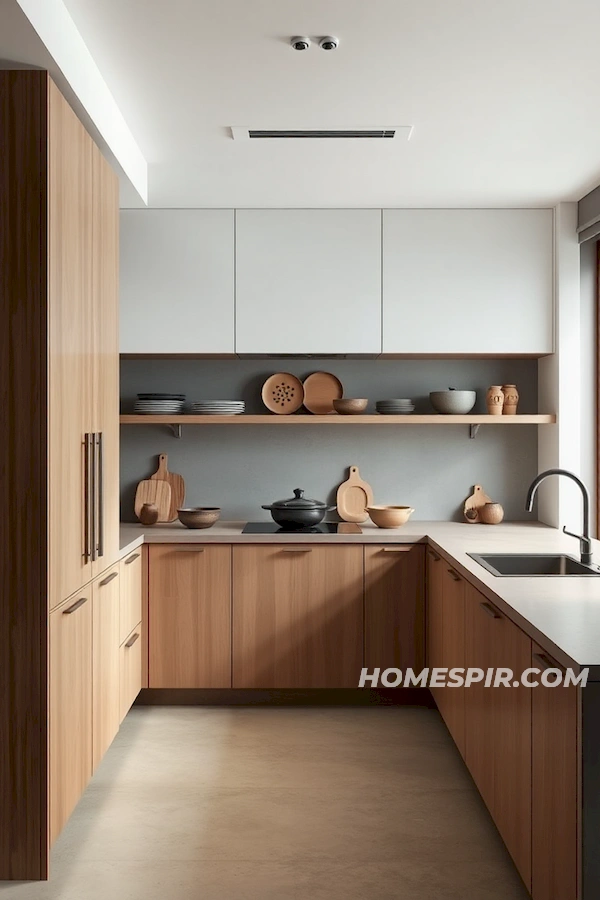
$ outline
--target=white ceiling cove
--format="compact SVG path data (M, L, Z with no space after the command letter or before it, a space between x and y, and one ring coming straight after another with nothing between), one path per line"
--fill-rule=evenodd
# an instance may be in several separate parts
M579 197L600 181L600 118L598 114L600 5L596 0L344 0L110 0L64 0L148 163L150 205L168 207L541 206ZM414 127L410 140L232 140L231 126L259 129L331 129L387 127L391 122ZM339 50L327 52L314 45L299 53L289 47L290 35L338 35Z

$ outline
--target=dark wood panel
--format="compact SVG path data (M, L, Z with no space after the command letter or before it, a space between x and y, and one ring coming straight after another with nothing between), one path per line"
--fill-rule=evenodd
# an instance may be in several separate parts
M30 880L47 878L48 859L47 800L47 471L46 322L47 275L45 262L47 241L47 75L42 71L0 71L0 290L2 321L0 332L0 402L4 427L0 444L0 554L0 706L0 879Z

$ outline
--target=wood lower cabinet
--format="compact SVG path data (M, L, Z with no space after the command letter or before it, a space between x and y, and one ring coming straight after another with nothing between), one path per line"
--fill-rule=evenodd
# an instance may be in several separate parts
M342 546L286 545L246 545L233 547L233 688L354 688L358 686L363 660L363 547L356 545Z
M166 544L149 546L149 688L231 688L231 546L221 545Z
M49 815L50 829L50 846L54 843L78 801L92 775L92 595L91 586L82 593L75 595L50 614L50 671L49 675L50 703L49 775L50 793Z
M121 722L126 716L142 688L142 653L143 643L141 622L126 638L119 650L120 660L120 683L119 716Z
M126 640L132 631L142 620L142 605L143 573L142 569L143 557L143 550L142 547L127 556L120 563L120 644Z
M429 558L430 582L428 596L428 651L427 664L430 670L434 668L448 669L465 667L465 582L457 572L442 558ZM445 686L432 689L432 693L441 714L460 752L464 757L465 749L465 690L462 686L453 687Z
M532 703L532 881L531 890L534 900L578 900L578 810L579 806L577 750L578 718L578 689L574 686L547 687L540 684L530 691ZM547 668L562 668L541 648L533 644L531 666L543 670Z
M532 763L531 726L532 689L520 685L486 687L478 683L465 689L465 761L526 886L531 888L531 767ZM467 585L465 600L465 665L486 670L510 669L517 680L531 664L531 640L476 589Z
M364 547L365 609L365 643L364 664L371 672L374 667L391 668L421 670L424 664L424 546L396 545L385 546L369 545Z
M104 574L91 584L93 608L93 754L92 765L95 770L118 732L120 721L120 660L119 655L120 597L120 583L119 568L118 564Z

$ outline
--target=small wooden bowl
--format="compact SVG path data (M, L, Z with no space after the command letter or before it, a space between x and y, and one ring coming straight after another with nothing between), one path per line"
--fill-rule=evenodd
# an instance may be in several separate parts
M198 507L196 508L182 508L177 510L179 520L186 527L192 529L203 529L211 527L220 517L221 508L208 508Z
M367 511L371 519L376 526L380 528L396 528L404 525L415 510L408 506L387 506L380 505L367 507Z
M368 399L333 399L333 407L338 414L345 415L357 415L361 414L366 410L368 403Z

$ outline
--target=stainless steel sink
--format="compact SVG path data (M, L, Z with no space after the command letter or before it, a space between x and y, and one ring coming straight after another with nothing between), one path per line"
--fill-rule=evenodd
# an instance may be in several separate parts
M528 577L545 576L600 576L600 569L596 566L583 564L573 557L563 554L467 554L473 559L496 576Z

